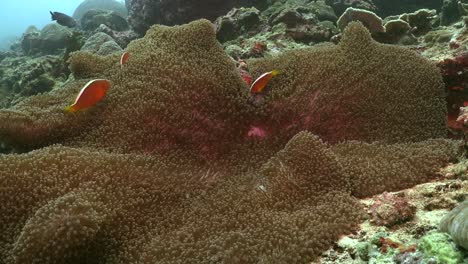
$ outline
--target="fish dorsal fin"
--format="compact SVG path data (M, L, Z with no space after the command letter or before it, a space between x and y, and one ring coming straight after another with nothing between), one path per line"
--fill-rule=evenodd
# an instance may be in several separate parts
M75 105L78 102L83 93L87 90L89 86L95 82L101 81L105 79L94 79L89 81L83 86L83 87L80 91L75 100L74 103Z

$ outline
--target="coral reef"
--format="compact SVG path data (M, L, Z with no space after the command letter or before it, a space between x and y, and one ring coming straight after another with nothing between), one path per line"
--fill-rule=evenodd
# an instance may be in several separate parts
M381 195L359 200L365 207L369 214L369 218L360 225L359 232L344 236L334 246L329 248L315 264L356 263L441 263L464 263L468 258L467 252L460 247L456 247L451 238L445 234L437 232L440 221L450 210L451 206L445 207L431 208L431 204L436 200L442 201L455 200L455 205L463 200L468 190L468 182L454 177L453 173L454 165L450 165L444 168L443 176L432 182L420 184L409 189L393 193L387 193L395 197L400 197L404 194L405 199L416 207L414 218L393 227L377 226L371 222L371 206L379 200ZM446 254L445 262L436 259L439 254L447 251L451 254ZM436 246L436 239L440 240L441 244ZM434 232L436 232L436 236L427 236ZM438 248L446 247L438 253ZM434 248L430 249L427 244ZM456 171L461 170L457 167Z
M408 39L412 40L411 41L411 44L414 44L414 39L415 39L410 32L411 27L409 23L399 18L397 19L393 19L388 21L384 24L386 41L385 42L389 43L408 44Z
M385 17L393 15L401 15L399 14L414 12L420 9L434 9L440 12L442 7L443 0L429 0L425 1L417 0L396 0L392 1L386 0L371 0L377 8L377 14L382 17Z
M82 16L86 14L88 11L93 10L102 10L113 11L117 13L123 17L127 17L127 10L124 4L118 1L114 0L85 0L76 8L73 14L73 18L78 21L81 20Z
M428 38L437 38L439 43L435 44L428 44L428 46L432 46L432 49L428 51L428 54L442 45L454 45L455 49L450 53L454 54L450 56L446 55L437 61L437 64L442 74L447 91L448 125L450 129L450 132L453 137L459 137L464 134L463 130L466 123L466 111L464 103L468 98L468 85L466 78L468 75L468 55L463 48L460 48L460 42L457 41L449 42L453 37L452 31L436 31L431 33ZM462 40L463 38L459 37L455 38Z
M460 14L458 6L460 1L452 0L443 0L443 5L441 9L440 21L440 25L445 26L446 26L460 19Z
M24 53L28 55L33 54L57 54L61 52L66 46L66 39L72 36L72 31L66 27L53 23L45 26L41 31L37 31L37 29L31 28L23 35L21 42L21 46Z
M329 45L287 53L276 58L248 61L254 75L273 68L283 72L272 83L272 93L259 108L250 104L248 88L232 60L217 41L214 27L208 20L199 20L186 25L174 27L153 26L144 38L131 42L126 49L132 55L124 68L119 65L119 53L104 57L82 51L70 54L70 66L75 79L62 88L29 98L8 109L0 110L0 138L18 150L38 149L22 154L0 155L0 181L2 185L0 213L0 263L134 263L208 263L219 262L242 263L306 263L315 259L342 235L355 231L365 212L357 198L403 188L434 178L439 168L458 154L458 142L445 139L446 111L441 77L435 67L411 51L374 42L363 25L355 22L349 24L338 47ZM65 113L63 109L90 78L108 78L112 83L108 96L92 109L74 114Z
M160 23L160 18L161 14L160 7L160 1L127 0L125 2L125 3L129 13L127 20L132 29L140 35L143 35L150 26L155 24Z
M129 11L129 22L132 27L137 33L142 34L152 25L156 24L169 25L176 25L186 23L198 19L204 18L214 21L217 17L227 13L230 9L248 4L248 7L255 7L259 8L264 7L267 2L266 0L229 0L225 1L213 0L180 0L176 1L168 0L127 0L126 5Z
M102 23L103 24L114 30L119 31L123 31L129 28L128 24L124 17L123 17L116 12L112 11L98 10L90 10L84 14L80 20L80 24L82 29L88 31L92 31L99 27Z
M280 1L271 6L263 12L268 18L269 23L271 26L281 30L284 25L284 35L294 41L308 44L312 44L320 42L329 41L336 28L333 23L338 19L331 7L320 1L306 1L296 0L294 1L286 1L283 5Z
M372 205L370 209L372 218L371 221L378 225L383 225L389 227L394 225L399 224L412 219L415 213L416 209L414 205L410 204L404 195L398 196L390 193L384 192L383 194L378 196L374 203Z
M218 33L218 38L223 44L227 53L235 59L242 59L264 57L268 57L284 51L305 47L330 40L332 36L339 32L335 25L337 18L331 7L320 1L294 0L277 1L264 10L243 8L237 9L233 9L228 15L218 18L216 21ZM255 52L255 46L259 43L266 47L263 52Z
M359 9L363 9L371 11L375 13L377 10L377 8L372 1L373 0L325 0L326 4L331 6L335 12L336 14L340 15L344 13L346 9L350 7Z
M230 11L224 16L218 18L215 22L216 29L217 33L217 39L221 42L223 42L234 39L242 35L257 33L261 31L263 22L265 18L261 16L259 10L255 8L241 8L239 9L235 8Z
M434 232L428 234L421 238L420 246L421 250L425 253L424 259L429 260L433 260L437 263L457 264L462 262L463 256L460 252L456 250L456 247L451 239L447 234Z
M398 35L396 36L402 35L409 31L411 29L411 25L407 22L406 21L399 18L397 19L391 20L385 23L384 28L385 26L385 32L392 35Z
M372 12L362 9L358 9L350 7L345 10L345 11L339 18L337 22L338 28L344 30L348 24L352 21L359 21L363 23L367 27L371 33L376 33L385 32L385 29L382 23L382 19Z
M412 33L416 35L416 36L420 36L425 34L429 32L432 28L432 20L436 15L436 10L422 9L421 9L412 13L408 13L402 14L399 18L409 23L409 24L412 28Z
M120 46L115 42L113 38L106 34L102 32L97 32L97 33L88 38L80 50L105 56L122 50Z
M287 1L277 1L266 9L263 13L268 17L271 24L273 25L281 22L285 23L290 27L296 24L307 24L312 25L320 21L324 21L326 20L334 22L338 19L332 8L321 1L293 0Z
M105 33L113 38L116 43L122 48L126 48L130 41L137 39L138 37L137 32L136 34L133 30L117 31L113 30L107 26L103 24L101 24L96 30L97 32L101 32Z
M59 84L65 81L66 77L63 73L65 66L61 57L50 55L46 55L33 59L24 56L8 57L0 62L0 72L2 73L0 79L0 108L8 107L15 104L25 96L29 96L47 92L59 86Z

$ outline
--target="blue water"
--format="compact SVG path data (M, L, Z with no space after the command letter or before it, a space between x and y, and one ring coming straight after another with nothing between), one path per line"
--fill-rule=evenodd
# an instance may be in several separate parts
M83 0L0 0L0 50L8 49L11 42L16 38L20 37L25 30L31 25L35 25L39 29L40 29L47 24L52 22L49 11L57 11L67 14L71 16L76 8Z

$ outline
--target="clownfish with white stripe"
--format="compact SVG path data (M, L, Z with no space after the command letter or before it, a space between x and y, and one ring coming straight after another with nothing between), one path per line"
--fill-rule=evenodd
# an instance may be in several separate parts
M65 108L65 112L72 112L72 113L92 107L104 98L111 84L109 80L103 79L96 79L90 81L86 83L77 96L73 104Z

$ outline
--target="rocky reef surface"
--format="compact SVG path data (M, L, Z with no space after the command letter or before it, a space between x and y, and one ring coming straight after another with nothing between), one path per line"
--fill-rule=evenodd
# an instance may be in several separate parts
M0 236L0 263L324 263L468 263L467 159L468 93L468 1L312 0L196 0L126 0L125 4L112 0L85 0L73 14L80 27L71 29L52 23L41 29L30 27L9 51L0 53L0 154ZM64 111L85 83L96 78L105 78L113 83L106 98L93 108L73 114ZM269 83L269 92L260 104L253 104L246 80L275 69L282 72ZM124 50L131 55L127 65L118 64Z

